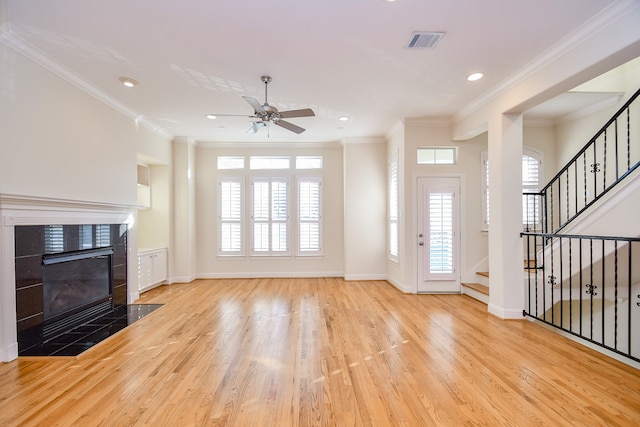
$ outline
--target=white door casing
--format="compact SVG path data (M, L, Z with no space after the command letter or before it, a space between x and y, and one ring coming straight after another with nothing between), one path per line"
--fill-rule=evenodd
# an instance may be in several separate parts
M418 293L460 293L460 270L459 266L460 242L460 177L420 177L417 184L418 192L418 224L417 228L418 260Z

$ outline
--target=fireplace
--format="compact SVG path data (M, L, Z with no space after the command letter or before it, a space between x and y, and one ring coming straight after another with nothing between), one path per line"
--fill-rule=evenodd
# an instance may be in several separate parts
M18 355L41 354L39 347L51 347L51 342L58 342L60 337L105 315L110 315L115 309L127 306L127 228L125 224L77 224L73 225L32 225L15 227L15 270ZM64 343L59 343L61 349Z
M95 314L113 309L112 287L112 265L113 247L61 253L43 256L42 264L43 320L43 335L45 339L56 334L56 332L67 329L69 325L78 324L88 318L95 317Z

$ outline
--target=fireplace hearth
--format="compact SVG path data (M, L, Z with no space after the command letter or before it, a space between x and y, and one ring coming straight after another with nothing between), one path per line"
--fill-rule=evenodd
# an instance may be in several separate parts
M161 304L133 304L124 306L119 306L103 313L97 317L86 320L86 322L46 340L37 341L42 338L36 333L36 337L27 337L38 343L20 351L19 356L76 356L115 334L162 306Z
M73 355L78 349L87 348L124 327L144 313L151 312L155 307L127 306L127 224L95 224L57 225L15 225L15 272L18 355Z

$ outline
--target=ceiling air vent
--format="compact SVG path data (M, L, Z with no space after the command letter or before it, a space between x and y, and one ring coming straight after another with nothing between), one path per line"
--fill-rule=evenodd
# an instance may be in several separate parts
M435 47L435 46L444 35L444 32L414 32L407 46L408 48L425 49L430 49Z

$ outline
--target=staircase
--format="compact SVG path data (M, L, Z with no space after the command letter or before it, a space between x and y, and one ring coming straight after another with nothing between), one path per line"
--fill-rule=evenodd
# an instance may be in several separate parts
M476 272L477 282L466 283L462 283L462 293L470 297L487 304L489 303L489 272Z
M489 283L489 271L477 271L476 274L477 282L461 283L462 287L462 293L470 297L487 304L489 303L490 288ZM524 263L525 274L528 274L534 267L536 263L532 260L525 260Z
M525 306L524 315L629 359L640 362L640 237L640 226L635 219L640 201L640 89L624 105L539 193L524 193L541 214L542 232L535 231L537 227L526 227L522 235L526 254L536 262L533 266L524 266L529 273L525 275Z

